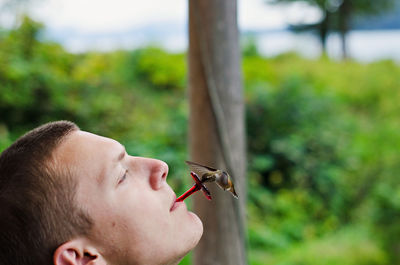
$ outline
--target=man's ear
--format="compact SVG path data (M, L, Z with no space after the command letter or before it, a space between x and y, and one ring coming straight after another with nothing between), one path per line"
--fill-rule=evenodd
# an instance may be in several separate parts
M66 242L58 247L54 253L53 258L54 265L107 265L104 259L96 249L91 247L87 244L86 240L79 238Z

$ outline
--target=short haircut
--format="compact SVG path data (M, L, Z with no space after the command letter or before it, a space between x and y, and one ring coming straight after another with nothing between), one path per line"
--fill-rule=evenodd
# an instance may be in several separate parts
M53 264L53 253L61 244L79 235L87 235L93 223L89 215L79 207L75 200L75 195L77 187L77 179L72 176L71 170L54 160L54 150L67 138L70 133L79 129L74 123L66 121L58 121L45 124L29 132L21 137L3 152L0 157L0 265L42 265Z

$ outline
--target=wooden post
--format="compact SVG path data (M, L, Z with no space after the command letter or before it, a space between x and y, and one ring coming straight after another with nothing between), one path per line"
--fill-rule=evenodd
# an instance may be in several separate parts
M238 200L228 193L221 190L214 184L207 184L213 196L213 200L209 202L199 195L194 195L194 210L202 219L204 226L204 234L194 252L194 265L247 265L246 242L245 206L246 200L245 169L246 165L244 119L244 105L241 72L241 61L237 20L237 3L233 0L189 0L189 50L188 54L189 68L189 96L190 106L189 137L190 159L195 162L226 170L233 176L236 189L239 196Z

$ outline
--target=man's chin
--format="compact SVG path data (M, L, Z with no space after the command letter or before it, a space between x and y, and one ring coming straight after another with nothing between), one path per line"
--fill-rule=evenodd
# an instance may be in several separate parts
M195 213L188 211L187 213L188 215L184 222L180 224L180 226L178 230L181 236L183 234L183 238L180 236L180 240L178 249L176 249L176 256L179 257L179 261L188 253L195 248L200 240L203 233L203 225L200 219ZM176 263L171 263L174 264Z
M195 213L191 212L188 213L192 216L193 220L193 221L198 227L197 231L199 231L199 241L203 233L203 224L200 218Z
M189 251L195 247L197 245L201 238L203 233L203 224L201 220L195 213L191 212L189 212L190 215L194 226L191 231L192 235L192 242L191 247Z

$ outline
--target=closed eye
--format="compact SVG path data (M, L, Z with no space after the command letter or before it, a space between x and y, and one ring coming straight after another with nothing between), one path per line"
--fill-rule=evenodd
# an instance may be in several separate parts
M122 183L126 178L128 173L128 170L125 170L125 172L123 176L119 179L118 184Z

